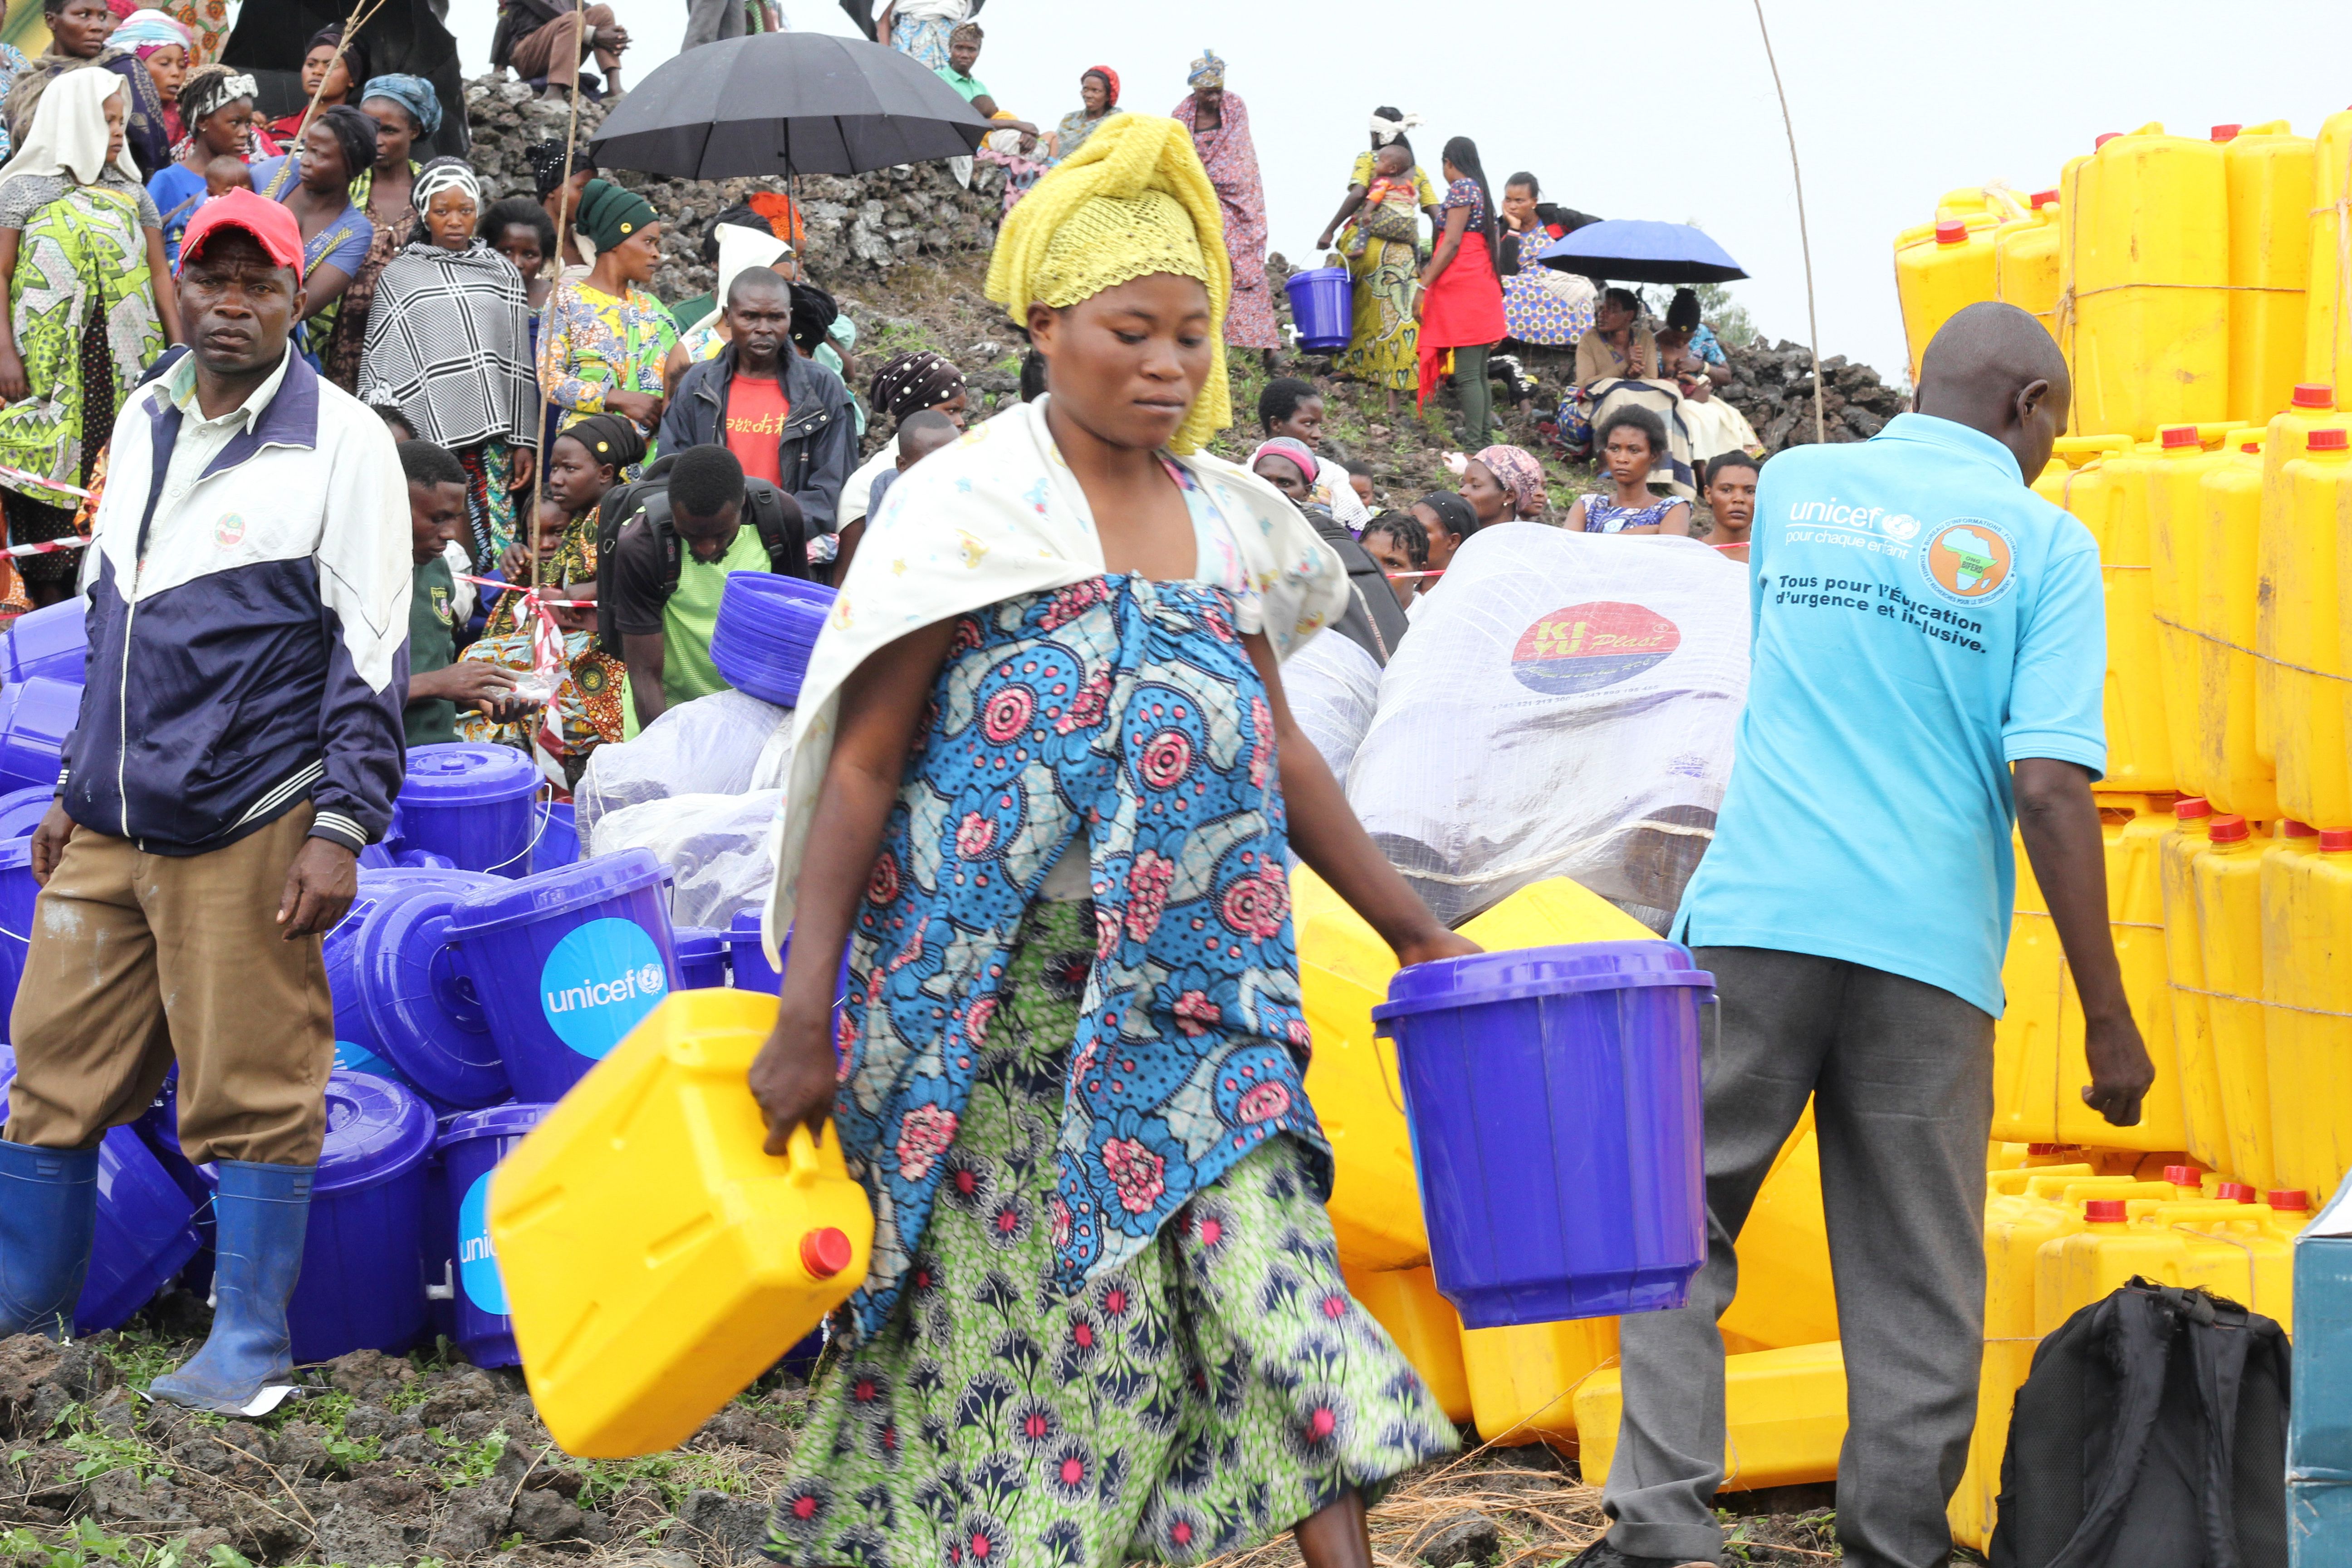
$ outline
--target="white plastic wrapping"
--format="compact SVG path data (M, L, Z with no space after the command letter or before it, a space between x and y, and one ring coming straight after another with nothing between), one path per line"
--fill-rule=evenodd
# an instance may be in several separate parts
M1344 791L1356 751L1373 720L1382 673L1371 655L1352 640L1331 631L1313 639L1281 668L1282 685L1294 718L1326 762Z
M774 872L769 838L782 791L771 789L741 794L681 794L610 810L596 822L591 848L599 857L638 847L651 849L673 876L672 921L677 925L725 928L740 910L761 908Z
M1731 767L1736 721L1745 699L1748 667L1748 569L1690 539L1586 535L1531 522L1482 529L1455 557L1382 676L1376 716L1351 760L1347 794L1369 832L1441 918L1454 925L1536 880L1567 875L1662 931L1708 842Z
M782 760L775 763L774 783L789 761L792 711L730 689L677 705L666 711L632 742L600 746L593 752L574 794L577 823L584 842L606 813L686 794L740 795L754 787L766 750L782 736Z

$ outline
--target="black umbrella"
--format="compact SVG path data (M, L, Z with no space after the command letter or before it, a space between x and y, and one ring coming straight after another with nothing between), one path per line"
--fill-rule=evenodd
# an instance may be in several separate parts
M909 163L970 155L993 126L930 68L887 46L826 35L785 31L716 42L688 50L656 68L605 119L590 144L600 165L697 180L814 174L853 174Z

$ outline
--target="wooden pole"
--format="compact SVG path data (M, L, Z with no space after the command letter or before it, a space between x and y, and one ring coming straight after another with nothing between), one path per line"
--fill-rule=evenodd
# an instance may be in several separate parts
M1813 397L1817 443L1826 442L1822 367L1818 348L1818 324L1801 179L1801 172L1792 122L1767 26L1762 0L1752 0L1780 107L1790 153L1805 278L1809 323L1809 348L1812 361Z

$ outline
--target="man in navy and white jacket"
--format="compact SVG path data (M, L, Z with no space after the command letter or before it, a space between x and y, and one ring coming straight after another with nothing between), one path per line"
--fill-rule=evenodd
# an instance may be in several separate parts
M301 238L289 209L248 192L207 203L184 237L178 289L190 343L128 399L114 426L109 479L82 576L90 602L87 684L57 802L34 836L31 868L42 886L10 1030L19 1063L0 1154L0 1334L67 1329L90 1254L99 1141L149 1105L175 1058L180 1142L191 1162L218 1163L215 1319L205 1348L152 1393L204 1409L245 1410L292 1378L285 1312L299 1264L310 1185L321 1146L333 1032L320 941L354 896L356 854L384 833L403 773L411 531L403 472L384 424L287 347L301 302Z

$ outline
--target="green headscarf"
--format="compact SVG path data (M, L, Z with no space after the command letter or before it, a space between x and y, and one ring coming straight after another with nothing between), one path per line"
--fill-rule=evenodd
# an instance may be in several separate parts
M576 231L589 237L599 253L612 249L658 219L653 205L639 194L603 179L590 180L584 190L573 225Z

